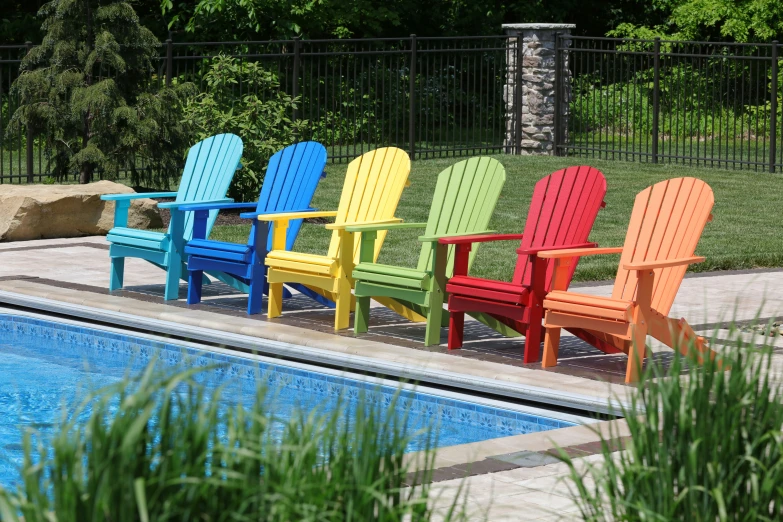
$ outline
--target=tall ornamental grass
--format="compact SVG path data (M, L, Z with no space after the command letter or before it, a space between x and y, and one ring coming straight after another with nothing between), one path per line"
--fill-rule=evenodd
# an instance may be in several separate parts
M41 441L29 433L25 438L25 460L22 471L23 484L16 493L0 491L0 521L28 522L221 521L386 521L429 520L429 487L410 488L404 483L410 468L403 454L411 435L406 433L406 423L394 410L343 401L342 406L328 412L300 413L282 424L263 408L263 391L259 391L254 406L228 405L219 391L209 391L195 381L193 370L164 377L150 368L137 379L125 381L90 396L64 423L53 440ZM419 461L431 469L433 450L428 447ZM460 519L454 506L447 518Z
M579 471L567 457L582 517L589 521L660 521L687 520L696 522L735 521L783 521L783 408L781 390L771 370L772 348L765 343L760 349L739 339L722 353L723 364L731 369L723 372L720 361L707 361L703 366L691 361L686 375L679 378L663 375L658 367L651 365L646 371L638 392L624 413L631 436L625 450L613 453L606 438L603 444L604 462L592 463ZM676 358L668 375L679 375L684 366L680 359Z

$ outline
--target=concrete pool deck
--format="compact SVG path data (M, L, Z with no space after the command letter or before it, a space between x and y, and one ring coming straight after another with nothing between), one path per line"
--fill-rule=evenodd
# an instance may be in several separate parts
M355 339L351 330L335 334L331 329L331 311L298 294L285 302L283 318L267 322L265 315L245 316L246 297L219 283L204 288L204 303L190 308L184 301L184 283L179 301L163 302L163 272L141 260L129 259L126 266L126 289L111 294L107 291L109 272L108 247L103 237L0 243L0 302L120 326L146 327L166 334L241 347L277 356L425 381L455 389L473 390L517 400L555 404L564 407L606 412L628 399L635 388L623 384L625 355L607 356L575 338L564 336L559 367L544 371L539 364L523 365L520 360L525 338L504 339L475 321L466 323L465 348L449 353L443 345L425 349L421 342L424 326L408 322L383 308L373 309L370 333ZM434 490L441 496L436 505L445 507L463 484L468 488L468 506L477 514L487 514L489 520L519 520L523 505L526 520L553 520L578 515L563 477L568 473L564 464L549 461L544 454L555 447L571 448L578 462L599 461L595 426L604 431L610 422L498 439L439 450L435 462ZM743 323L758 317L764 321L783 316L783 268L688 275L682 285L670 315L687 319L698 333L728 337L728 331L719 328L730 319ZM580 292L602 295L611 294L611 281L578 285ZM538 466L507 466L508 454L516 461L530 457ZM672 352L653 345L655 357L665 361ZM778 354L783 354L783 341L778 337L772 341ZM622 435L623 421L612 421Z

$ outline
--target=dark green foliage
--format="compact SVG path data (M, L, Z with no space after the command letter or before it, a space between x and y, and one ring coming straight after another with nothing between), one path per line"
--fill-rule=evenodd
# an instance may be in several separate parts
M768 42L783 36L783 11L779 0L653 0L648 3L651 11L658 11L663 17L657 25L651 18L643 21L622 20L610 34L617 36L640 38L647 38L658 36L682 40L698 40L752 42Z
M242 168L235 175L228 195L238 201L253 201L257 199L268 160L277 151L295 141L307 124L307 120L292 121L291 117L298 101L281 90L278 77L255 62L243 62L231 57L220 55L213 59L209 69L204 76L203 92L189 99L185 108L185 119L187 126L193 129L199 140L220 133L234 133L242 138L244 145Z
M183 153L190 141L185 127L179 122L182 102L190 87L186 85L169 88L153 88L154 58L157 54L158 43L152 32L142 27L130 3L120 0L54 0L41 7L40 15L45 18L42 28L45 34L42 44L33 48L22 62L20 75L13 86L13 94L19 96L20 104L8 123L7 132L13 133L29 124L35 135L44 137L52 169L58 179L78 174L81 183L90 182L96 170L111 178L121 166L131 169L134 182L144 181L148 184L167 184L167 176L177 173Z
M502 23L538 22L577 23L577 34L601 36L621 22L654 25L665 20L667 11L642 0L614 0L602 2L586 2L579 0L534 0L523 2L499 2L495 0L434 0L427 2L412 0L392 0L384 2L365 0L323 0L316 2L308 0L154 0L159 3L169 27L186 33L177 37L197 41L228 40L259 40L289 38L298 35L308 38L369 38L406 36L412 33L422 36L500 35Z
M770 521L783 519L783 395L779 385L771 380L772 349L768 345L759 351L739 340L723 354L723 362L732 370L723 372L716 360L700 366L695 363L685 378L664 377L658 368L648 368L638 393L623 413L629 428L631 441L626 451L613 454L606 443L603 450L605 461L588 466L586 472L578 472L569 460L583 518L592 521L668 521L672 520L709 521ZM683 366L678 357L671 369L670 375L678 375Z
M150 368L137 380L120 382L87 399L93 410L85 424L65 420L49 451L27 435L25 444L24 485L18 494L0 493L0 520L17 522L16 511L28 522L48 522L55 513L57 522L140 521L369 521L429 520L428 487L406 488L403 482L410 468L403 457L408 440L404 420L378 406L350 406L349 402L329 413L299 413L281 427L264 408L263 390L250 407L220 405L220 391L210 392L197 383L198 371L215 371L211 366L164 378ZM420 460L431 468L433 453L427 449ZM348 407L353 412L350 424L340 419ZM81 408L68 417L74 419L86 416Z

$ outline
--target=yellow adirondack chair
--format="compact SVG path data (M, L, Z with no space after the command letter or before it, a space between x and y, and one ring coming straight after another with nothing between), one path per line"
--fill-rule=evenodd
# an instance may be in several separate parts
M692 178L677 178L658 183L637 194L624 246L620 248L573 249L539 252L539 257L555 259L555 280L553 289L544 300L546 337L542 364L543 368L556 366L561 327L608 353L625 352L628 356L625 382L634 382L638 380L645 353L647 333L666 345L685 353L691 341L699 353L699 360L709 350L703 338L696 335L685 319L673 320L668 315L688 265L705 260L693 254L705 226L712 218L711 212L714 202L713 192L705 182ZM578 256L622 253L611 299L565 291L570 263Z
M353 225L397 223L403 221L394 216L403 188L407 186L411 163L407 153L398 148L388 147L370 151L352 161L348 166L342 194L337 211L315 211L304 213L284 213L259 215L259 221L272 221L272 251L267 253L265 262L268 267L267 279L269 283L268 318L280 317L282 310L282 283L300 283L335 302L335 330L347 328L353 298L351 291L353 284L351 274L359 259L359 245L355 238L355 233L347 231L346 227ZM335 217L335 222L325 227L333 232L327 255L323 256L285 250L286 229L290 220L315 217ZM374 252L374 260L378 257L386 232L379 230Z

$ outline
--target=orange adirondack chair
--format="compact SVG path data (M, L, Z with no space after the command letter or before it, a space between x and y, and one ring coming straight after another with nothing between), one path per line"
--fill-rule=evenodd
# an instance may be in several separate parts
M705 260L693 254L705 226L712 218L711 212L714 202L713 192L705 182L692 178L677 178L658 183L637 194L624 246L620 248L575 249L539 252L539 257L555 259L555 280L553 289L544 300L546 336L542 364L543 368L556 366L561 327L607 353L625 352L628 356L625 382L638 381L648 333L666 345L685 353L691 341L701 355L709 351L703 338L696 335L685 319L673 320L668 315L688 265ZM611 299L565 291L571 260L578 256L622 253Z

